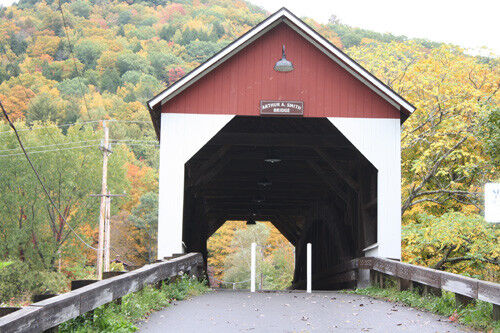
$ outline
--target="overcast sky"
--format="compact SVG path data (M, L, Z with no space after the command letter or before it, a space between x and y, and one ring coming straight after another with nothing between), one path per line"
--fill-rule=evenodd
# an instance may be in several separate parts
M380 32L388 32L405 35L409 37L417 37L456 44L466 48L479 48L485 46L500 56L500 20L498 16L500 12L500 0L350 0L251 0L249 1L272 12L284 6L300 17L306 16L311 17L322 23L326 23L333 13L344 23ZM14 0L0 0L0 4L7 5L11 4Z

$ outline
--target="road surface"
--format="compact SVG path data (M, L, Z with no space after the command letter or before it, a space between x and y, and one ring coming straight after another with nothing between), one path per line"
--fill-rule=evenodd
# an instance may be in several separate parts
M194 332L198 333L207 332L385 332L464 332L471 331L457 324L449 322L447 318L418 310L399 304L392 303L363 296L333 292L321 292L309 294L301 292L287 292L252 293L241 291L214 291L207 294L180 302L161 311L152 314L149 319L139 325L140 332Z

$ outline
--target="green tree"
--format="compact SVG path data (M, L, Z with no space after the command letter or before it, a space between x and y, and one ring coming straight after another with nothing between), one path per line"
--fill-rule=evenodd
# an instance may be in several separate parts
M461 274L467 274L474 277L496 281L500 280L500 246L498 241L500 237L500 230L493 225L486 222L481 216L474 214L467 215L459 212L450 212L438 217L422 214L403 227L402 240L405 247L404 259L409 262L432 267L436 269L446 270Z
M133 233L134 250L138 252L140 256L147 258L147 262L153 262L156 260L157 242L158 210L158 194L153 192L148 192L141 197L139 205L133 209L129 219L131 223L136 229Z
M139 71L147 73L149 72L150 65L148 61L144 58L138 54L132 53L125 53L119 55L117 59L116 65L121 76L128 71L133 71L131 70Z
M161 52L153 52L148 55L148 59L150 62L153 69L153 74L160 80L165 80L168 78L168 74L167 67L171 65L176 65L182 61L176 56L172 54Z
M57 96L55 96L49 93L42 93L33 98L27 111L26 121L31 124L37 121L49 121L54 122L64 117L64 107L61 99Z
M104 71L101 77L101 81L100 86L101 90L105 90L111 92L111 93L115 93L117 89L121 82L120 75L116 69L112 68Z
M94 229L98 220L98 206L89 195L100 191L102 156L98 146L102 134L89 126L71 126L64 134L62 129L47 123L36 123L29 131L22 122L16 124L22 132L23 141L38 172L58 209L66 220L61 218L55 209L50 205L33 173L20 150L12 133L4 134L0 144L0 172L2 180L0 187L0 258L20 260L33 269L56 270L63 266L67 267L66 260L73 264L80 262L85 265L87 248L75 235L66 222L88 243L95 246L93 237L86 232ZM110 191L120 193L127 189L128 184L125 176L124 163L127 157L127 150L123 148L116 148L110 157L108 183ZM95 257L93 250L89 250L90 258ZM2 125L2 131L7 131L7 125Z
M159 32L159 37L164 40L169 41L171 41L177 29L172 25L168 25L162 27Z
M186 47L187 51L189 55L189 61L195 61L200 63L204 61L209 58L223 48L224 45L220 43L216 43L208 41L195 40L189 43Z
M91 40L87 39L80 42L75 46L75 52L76 56L86 67L90 69L94 69L97 65L97 61L101 55L103 49L102 45Z
M75 1L71 3L70 8L71 12L76 16L79 16L88 19L90 15L92 7L90 5L87 1L79 0L80 1Z
M68 98L72 98L74 97L78 98L82 98L82 93L86 93L88 90L88 86L87 86L85 81L79 78L74 78L72 79L66 79L61 82L57 85L58 90L60 91L62 95Z

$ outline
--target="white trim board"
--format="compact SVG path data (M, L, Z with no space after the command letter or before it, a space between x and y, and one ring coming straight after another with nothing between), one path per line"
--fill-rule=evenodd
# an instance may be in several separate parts
M238 52L249 44L280 23L284 22L314 45L338 64L365 84L371 89L401 111L405 110L407 114L411 114L416 108L348 56L329 42L305 23L293 14L287 8L282 8L263 21L252 29L205 62L168 88L147 102L150 109L152 109L160 103L162 105L217 67L226 60Z
M400 124L398 119L356 118L328 117L329 121L340 131L377 170L377 242L378 246L366 251L365 255L386 257L399 259L401 255L401 166L400 143Z

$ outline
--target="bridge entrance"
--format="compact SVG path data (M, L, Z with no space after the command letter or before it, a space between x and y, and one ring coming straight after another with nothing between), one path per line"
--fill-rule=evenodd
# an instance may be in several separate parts
M269 220L296 248L294 287L304 288L306 263L306 243L313 244L313 289L335 288L357 277L339 278L339 264L360 256L373 256L401 259L401 227L400 126L414 110L413 106L286 9L275 13L149 101L148 105L160 145L158 258L186 251L201 251L207 257L206 241L226 220Z
M338 281L331 270L339 264L364 255L364 249L377 242L377 170L327 118L250 117L236 116L200 149L185 165L183 229L182 237L186 252L201 252L207 261L207 239L228 220L252 221L270 221L295 248L295 266L293 288L305 288L306 268L306 245L309 241L313 245L313 289L328 289L345 287L349 281Z
M258 221L254 224L246 221L226 221L207 241L208 258L207 270L208 280L212 288L251 290L251 252L252 243L256 243L256 290L284 290L290 288L293 278L295 260L294 255L295 248L270 221Z

